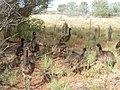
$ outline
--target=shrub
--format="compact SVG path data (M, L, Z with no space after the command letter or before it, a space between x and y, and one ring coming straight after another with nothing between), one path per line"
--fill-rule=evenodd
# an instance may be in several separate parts
M40 19L29 18L28 20L20 24L17 29L18 36L17 37L21 38L22 37L26 39L27 39L31 38L31 32L33 31L37 32L41 32L41 28L44 23L44 21Z

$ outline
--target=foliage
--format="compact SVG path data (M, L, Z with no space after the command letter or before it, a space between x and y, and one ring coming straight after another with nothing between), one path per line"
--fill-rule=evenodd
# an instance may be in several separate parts
M109 8L109 4L107 0L94 0L92 4L93 14L93 15L98 16L102 16L102 17L106 16L110 16L111 14L111 10Z
M94 0L92 3L92 5L88 5L88 3L84 1L79 4L81 5L79 5L74 2L69 2L66 4L59 4L57 10L62 14L63 14L70 16L75 16L80 15L84 16L90 13L92 13L92 15L97 16L105 17L115 15L119 16L120 14L120 2L117 2L110 4L109 3L107 0Z
M62 14L63 14L63 12L67 9L67 5L65 4L59 4L57 8L58 11Z
M79 11L80 11L82 15L86 15L87 14L89 10L88 9L88 3L86 2L81 2L81 4L79 6Z
M8 84L12 86L16 84L17 82L18 75L18 71L14 70L16 71L11 70L13 71L9 71L5 70L7 71L3 73L0 75L0 81L5 84Z
M75 16L76 14L77 9L78 11L78 7L76 3L76 2L69 2L67 5L68 15L71 16ZM73 14L73 12L74 12L74 13Z
M110 6L111 10L112 8L113 15L120 15L120 2L114 2L116 3L112 3Z
M43 70L47 70L53 66L53 59L50 57L45 55L43 58L43 62L42 66L41 66Z
M5 37L3 38L6 38L12 35L11 34L10 32L14 30L17 31L15 30L17 29L13 29L13 30L10 28L15 28L13 27L17 28L18 25L22 23L27 19L25 18L31 15L29 14L31 14L33 10L41 9L45 8L44 9L48 7L49 2L53 0L1 0L0 3L1 3L0 6L1 10L0 15L0 31L4 30ZM12 34L14 34L13 32Z
M65 82L62 82L55 79L54 78L50 84L49 82L49 86L50 90L71 90L70 82L69 81Z
M18 33L18 37L27 39L31 38L31 32L33 31L37 32L41 32L41 28L44 23L44 21L40 19L30 18L25 22L21 23L18 27L17 31L16 32Z
M60 4L57 9L61 14L65 14L69 16L73 16L77 15L78 9L78 4L77 6L76 2L69 2L66 4ZM73 12L74 10L74 14Z

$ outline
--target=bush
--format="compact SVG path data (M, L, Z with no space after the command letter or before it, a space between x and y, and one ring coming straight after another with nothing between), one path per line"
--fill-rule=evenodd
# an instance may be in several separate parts
M44 21L40 19L29 18L28 20L20 24L17 29L18 36L16 37L28 39L31 38L31 32L33 31L37 32L41 32L41 28L44 23Z

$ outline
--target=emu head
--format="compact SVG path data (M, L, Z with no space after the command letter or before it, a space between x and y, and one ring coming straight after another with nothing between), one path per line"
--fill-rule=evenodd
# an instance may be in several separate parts
M99 51L102 51L102 48L100 44L99 43L96 45L99 49Z
M69 30L72 30L70 27Z
M83 48L84 53L86 50L86 48Z
M36 34L36 32L33 32L32 35L35 36Z
M21 38L21 41L25 41L25 39L23 38Z
M100 47L101 47L101 45L99 43L95 46Z

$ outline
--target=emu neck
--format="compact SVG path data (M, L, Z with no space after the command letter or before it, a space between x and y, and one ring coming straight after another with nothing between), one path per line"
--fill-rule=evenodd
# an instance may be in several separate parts
M85 51L84 49L81 55L82 56L84 56L85 52Z
M33 35L33 39L32 40L36 39L36 37L37 36Z
M25 50L24 53L24 61L23 61L26 66L29 62L28 59L28 50Z
M21 45L23 48L24 43L21 39Z
M71 30L69 30L69 36L71 36Z
M102 50L103 51L101 46L99 46L99 50L100 54L102 54Z

